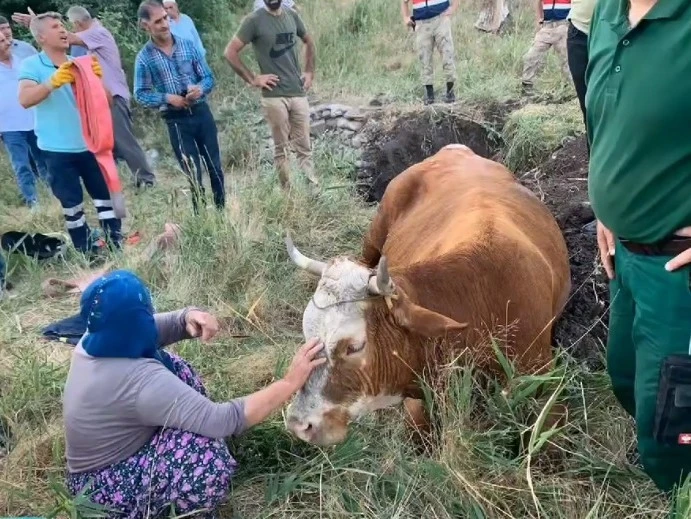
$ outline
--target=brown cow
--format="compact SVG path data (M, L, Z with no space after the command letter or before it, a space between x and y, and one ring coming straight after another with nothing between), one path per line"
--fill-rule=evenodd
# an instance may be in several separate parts
M304 257L287 238L287 247L293 262L321 278L303 316L304 337L321 337L329 361L315 370L287 411L287 427L303 441L323 445L338 443L346 437L349 422L369 412L404 402L415 422L421 407L420 377L425 370L433 375L439 360L439 347L455 355L467 350L489 372L497 373L498 365L488 336L503 327L500 343L520 373L547 371L552 365L551 335L553 322L562 311L570 291L570 271L566 246L558 225L546 206L499 164L476 155L464 145L448 145L430 158L407 169L389 184L366 237L361 262L341 256L325 263Z

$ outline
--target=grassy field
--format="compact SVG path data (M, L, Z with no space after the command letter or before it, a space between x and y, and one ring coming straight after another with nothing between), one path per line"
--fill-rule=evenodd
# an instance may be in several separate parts
M534 379L515 378L508 396L495 387L479 387L470 368L448 369L448 390L429 395L439 423L439 439L425 455L413 451L397 409L384 412L356 426L344 445L324 450L307 446L286 434L280 413L230 444L241 465L224 518L284 517L471 518L540 517L577 518L664 517L669 503L626 456L634 444L633 427L614 401L605 373L590 373L564 355L562 366L553 376L570 402L569 424L555 433L534 430L526 453L517 455L514 446L528 411L541 411L533 399ZM279 190L265 141L256 95L239 82L219 56L240 17L221 12L218 32L206 35L219 85L212 101L218 120L230 202L223 216L211 211L193 219L185 182L172 159L162 123L137 109L139 130L146 147L160 150L159 188L138 194L128 189L126 231L139 231L144 239L115 260L119 267L132 268L150 285L157 309L164 311L192 304L209 308L221 318L224 330L211 345L186 342L174 348L198 368L215 400L224 400L258 389L280 375L301 337L301 313L314 285L288 262L282 239L288 227L304 253L324 258L357 251L374 209L357 201L351 172L356 156L325 138L315 143L316 167L327 188L315 201L301 183L289 198ZM67 258L39 264L14 256L9 261L10 277L17 287L0 305L0 421L7 434L7 456L0 456L0 515L68 515L81 507L65 496L61 484L64 471L60 397L72 348L40 340L41 327L78 311L75 297L43 298L40 284L46 277L68 277L84 272L87 266L71 253ZM413 38L402 29L397 2L389 0L329 0L329 10L318 0L302 0L304 17L317 42L318 62L314 98L357 103L383 92L397 107L420 102ZM483 34L471 27L478 13L476 4L463 2L454 21L459 75L458 101L471 104L508 101L519 97L521 57L532 39L530 13L522 6L516 17L516 31L500 37ZM562 106L523 108L507 124L505 157L512 167L522 168L568 134L581 131L578 109L573 100ZM63 232L60 207L45 190L41 195L42 211L33 215L22 207L4 154L0 159L0 231ZM143 262L139 253L168 221L178 223L183 230L181 249ZM572 96L571 86L562 82L553 57L538 85L541 91L560 98ZM135 32L124 42L134 46Z

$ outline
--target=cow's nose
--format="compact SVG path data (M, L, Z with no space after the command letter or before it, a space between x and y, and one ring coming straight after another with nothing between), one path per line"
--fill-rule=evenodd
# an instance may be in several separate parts
M316 428L313 422L308 419L302 420L295 418L290 418L288 421L288 426L291 431L299 437L304 440L309 440L313 435Z

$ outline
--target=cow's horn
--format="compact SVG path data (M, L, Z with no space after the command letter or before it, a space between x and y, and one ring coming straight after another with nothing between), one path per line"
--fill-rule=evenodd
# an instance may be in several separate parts
M371 293L387 297L394 295L395 291L395 286L389 275L388 268L388 262L385 256L382 256L377 267L377 273L375 278L371 279L369 285L369 289Z
M290 259L300 268L306 270L312 274L321 277L326 267L326 263L311 259L305 256L297 249L293 243L289 233L286 236L285 242Z

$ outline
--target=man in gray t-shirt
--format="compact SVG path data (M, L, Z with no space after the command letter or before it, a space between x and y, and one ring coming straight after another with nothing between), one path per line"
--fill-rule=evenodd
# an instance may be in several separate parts
M295 10L295 11L299 11L298 7L293 0L282 0L282 7ZM254 0L253 10L255 11L266 8L264 0Z
M290 184L289 148L293 147L303 173L314 186L318 185L313 166L310 136L310 111L306 93L312 85L314 70L314 43L297 11L283 7L281 0L264 0L264 8L253 12L246 16L236 34L226 48L225 56L235 72L249 84L260 89L262 96L262 105L266 121L271 129L274 146L274 159L282 187L288 188ZM261 73L255 76L245 65L240 57L240 53L246 45L252 45ZM306 48L305 71L301 73L298 51L298 40L302 40Z

